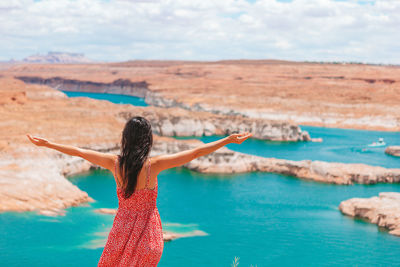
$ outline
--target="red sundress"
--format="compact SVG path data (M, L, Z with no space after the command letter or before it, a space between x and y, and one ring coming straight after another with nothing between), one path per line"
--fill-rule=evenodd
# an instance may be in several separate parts
M148 184L150 171L150 158L147 171L145 188L137 190L127 199L124 198L122 189L117 185L117 193L119 205L115 218L102 254L99 261L98 266L157 266L162 254L164 244L161 221L156 204L158 183L156 179L156 187L152 189L148 188ZM115 162L116 169L118 159Z

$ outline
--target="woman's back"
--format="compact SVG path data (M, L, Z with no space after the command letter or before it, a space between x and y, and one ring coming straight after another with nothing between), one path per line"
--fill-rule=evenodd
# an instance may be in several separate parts
M138 176L137 186L133 194L129 198L125 198L123 189L118 184L121 180L117 178L118 176L118 158L115 165L115 177L117 184L117 193L119 205L119 209L129 209L138 211L145 210L149 208L156 208L156 202L158 190L157 179L151 179L151 159L149 158L143 166L141 171ZM156 184L154 186L150 186L151 181Z
M156 204L158 186L156 176L152 183L156 184L152 187L149 186L151 180L151 159L149 159L138 176L138 184L137 188L129 198L124 198L123 189L118 185L119 181L117 171L115 171L115 177L117 184L117 193L119 205L108 239L99 262L98 266L156 266L161 257L163 249L163 238L161 221Z

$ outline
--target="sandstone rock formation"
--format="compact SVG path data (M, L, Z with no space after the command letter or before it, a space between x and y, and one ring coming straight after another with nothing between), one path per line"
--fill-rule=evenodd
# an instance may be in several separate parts
M110 113L108 109L101 106L102 101L95 102L76 99L71 101L62 93L47 87L31 85L27 86L19 80L0 78L0 85L0 189L0 211L38 211L46 215L63 214L66 207L79 205L86 202L94 201L89 195L71 183L65 176L84 171L91 167L89 163L79 158L66 156L56 151L34 146L27 138L25 134L29 133L43 137L56 142L73 144L82 147L87 146L100 149L103 145L110 149L114 148L119 138L118 136L123 123Z
M219 114L241 114L248 117L288 121L295 124L348 128L383 130L399 130L400 98L400 69L395 66L378 66L351 64L325 64L259 60L240 61L200 62L164 61L137 61L102 64L72 65L17 65L1 72L3 75L39 77L45 79L60 78L79 81L83 84L89 81L99 83L110 84L119 79L128 80L133 83L145 81L149 86L145 97L148 104L164 107L179 107L196 111L207 111Z
M253 138L266 140L285 141L312 141L309 135L306 131L302 131L298 126L283 121L248 118L237 114L223 115L210 114L209 112L191 112L172 105L170 109L149 107L139 110L148 114L153 126L154 133L164 136L191 136L228 135L236 131L249 131L253 133ZM109 83L102 83L87 81L81 81L58 78L60 77L45 79L39 77L17 76L18 79L30 84L46 85L56 89L72 91L97 92L103 93L126 94L139 97L144 97L150 94L148 91L148 85L145 81L139 82L132 82L120 79ZM138 108L133 108L131 112L125 111L121 113L125 119L127 119L138 112Z
M24 148L14 154L19 153L18 157L9 156L2 154L0 168L0 182L2 185L0 188L0 212L7 211L39 211L40 214L51 216L64 214L64 209L68 207L81 205L82 203L94 201L88 194L72 184L69 180L65 179L65 175L77 173L90 168L89 163L82 161L76 162L76 158L70 157L66 157L50 151L44 155L39 153L32 148Z
M385 153L391 155L395 156L400 157L400 146L390 146L385 149Z
M259 138L277 138L284 136L288 138L302 138L306 136L304 132L300 132L298 127L284 123L275 127L271 125L270 130L266 130L269 126L257 121L246 118L242 121L228 118L231 123L227 129L220 125L213 128L210 124L219 122L225 123L218 115L203 113L196 113L177 108L167 109L151 107L141 108L128 105L119 105L104 101L85 98L68 98L61 92L46 86L32 85L27 85L18 80L7 78L0 78L0 184L0 211L24 211L37 210L46 215L63 214L64 208L94 200L64 177L97 167L79 158L64 155L56 151L34 146L26 137L26 133L43 137L55 142L74 145L83 148L95 149L99 151L117 153L122 130L128 116L141 115L149 118L152 123L156 134L197 134L202 131L206 134L224 134L230 131L246 129L258 131ZM171 126L176 127L177 131L171 131ZM184 129L191 127L193 132ZM195 124L201 125L196 129ZM260 127L259 131L253 127Z
M45 79L40 77L22 76L17 76L16 78L25 82L26 83L31 84L46 85L58 90L68 91L91 92L104 93L117 94L121 94L134 96L141 97L145 97L148 90L148 85L146 81L132 82L127 79L117 79L112 82L108 83L104 83L89 81L83 81L71 79L67 79L59 77L54 77Z
M194 112L177 108L136 107L129 105L118 105L110 102L85 98L68 98L60 92L46 86L28 85L18 80L7 78L0 78L0 184L0 211L23 211L36 210L46 215L63 214L63 209L67 207L93 201L87 194L74 185L64 177L98 167L80 158L68 156L53 150L34 146L26 137L26 133L43 137L55 142L112 153L118 153L121 134L126 118L135 114L147 117L152 123L156 134L174 134L171 125L178 130L177 134L194 135L203 131L204 134L224 134L224 127L228 127L229 131L238 130L252 130L261 138L273 138L277 136L299 136L298 128L289 126L270 127L266 132L263 124L256 119L225 117L226 121L219 115L202 112ZM274 172L317 181L340 184L390 182L399 182L399 170L368 166L360 164L349 164L303 161L298 162L278 159L258 157L236 152L224 148L204 157L199 158L185 165L189 169L205 173L233 173L255 171ZM155 135L152 156L161 153L172 153L192 148L202 143L197 140L178 140L168 137L162 137ZM209 124L217 124L214 129ZM193 129L186 131L188 125ZM203 120L210 123L202 123Z
M311 180L319 182L348 185L354 183L365 184L388 183L400 183L400 169L389 169L377 166L373 166L362 164L352 164L306 160L300 161L294 161L283 159L267 158L236 152L224 147L208 155L196 159L184 165L186 168L203 173L241 173L258 171L276 173L297 177L302 179ZM200 140L178 140L165 137L158 138L153 147L152 155L164 153L174 153L196 147L202 143Z
M363 198L354 198L341 202L339 206L339 210L344 214L354 217L357 217L365 219L372 223L376 224L381 227L387 228L390 234L400 236L400 193L394 192L383 192L379 194L379 197Z
M128 107L118 115L127 119L139 113L143 114L152 124L153 133L162 136L199 136L222 135L228 135L237 132L248 131L253 134L252 138L264 140L285 141L312 141L307 131L302 131L299 126L280 121L272 121L260 119L248 118L242 116L224 115L219 115L206 112L195 112L186 110L179 108L159 108L153 107L137 108L139 107L130 108Z

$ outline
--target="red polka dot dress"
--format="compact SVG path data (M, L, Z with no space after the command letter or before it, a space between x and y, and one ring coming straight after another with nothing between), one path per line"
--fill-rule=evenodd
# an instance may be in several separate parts
M162 254L164 244L163 241L162 226L158 210L156 204L158 184L152 189L148 188L148 184L150 171L150 158L147 171L145 188L136 190L129 198L125 199L121 188L117 185L117 194L119 202L119 206L103 252L99 261L98 266L157 266ZM116 169L118 159L115 162Z

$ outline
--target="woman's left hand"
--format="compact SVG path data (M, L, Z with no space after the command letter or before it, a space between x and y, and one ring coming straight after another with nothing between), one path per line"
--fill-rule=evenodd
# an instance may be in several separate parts
M38 146L45 146L49 144L49 141L46 139L38 137L31 136L30 134L27 134L27 136L32 143Z

